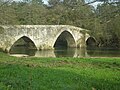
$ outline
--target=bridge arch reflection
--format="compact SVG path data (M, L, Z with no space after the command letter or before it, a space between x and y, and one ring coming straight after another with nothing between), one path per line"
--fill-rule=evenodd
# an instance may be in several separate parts
M74 37L73 36L70 32L66 31L63 31L57 38L54 45L54 48L62 47L66 48L71 47L75 47L76 46Z
M89 37L86 41L86 46L89 47L93 47L97 45L97 42L95 38L93 37Z
M9 53L12 54L27 54L31 56L34 56L35 53L31 53L31 50L34 51L38 50L37 49L37 48L34 43L30 38L26 36L24 36L20 37L17 41L16 40L10 49Z

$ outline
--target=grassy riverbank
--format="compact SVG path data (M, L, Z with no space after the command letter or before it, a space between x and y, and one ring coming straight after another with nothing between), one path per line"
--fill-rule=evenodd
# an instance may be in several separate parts
M120 58L29 58L31 57L27 58L26 57L22 58L11 57L5 54L0 52L0 90L119 90L120 88Z

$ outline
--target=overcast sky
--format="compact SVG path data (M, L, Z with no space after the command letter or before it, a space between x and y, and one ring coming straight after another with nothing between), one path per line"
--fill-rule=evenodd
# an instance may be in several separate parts
M43 0L45 4L46 3L47 3L48 0ZM94 0L86 0L84 1L89 1L90 2ZM15 1L23 1L21 0L12 0Z
M95 7L98 7L96 6L100 3L96 2L91 4L92 5ZM47 4L47 1L49 0L43 0L44 3ZM89 2L94 1L92 0L85 0ZM13 0L16 1L23 1L21 0Z
M43 0L44 3L47 3L48 0ZM21 0L12 0L15 1L23 1Z

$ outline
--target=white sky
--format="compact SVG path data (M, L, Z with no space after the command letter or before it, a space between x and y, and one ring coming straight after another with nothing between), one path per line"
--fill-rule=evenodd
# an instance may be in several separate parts
M48 0L44 0L42 1L46 4ZM24 1L22 0L12 0L15 1Z
M98 4L100 4L100 2L96 2L91 4L92 5L95 7L97 7ZM44 3L47 4L47 1L49 0L43 0ZM89 2L94 1L92 0L85 0ZM21 0L12 0L15 1L23 1Z

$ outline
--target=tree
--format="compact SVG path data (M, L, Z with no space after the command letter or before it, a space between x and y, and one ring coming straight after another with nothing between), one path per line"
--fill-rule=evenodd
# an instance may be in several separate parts
M13 7L12 7L12 5L10 5L11 2L7 2L7 1L6 2L3 2L3 4L2 5L4 6L2 6L0 7L0 11L1 13L0 13L0 24L18 24L17 20L16 13ZM4 5L3 4L4 4Z
M96 11L96 15L99 20L101 28L100 30L100 27L96 33L100 43L101 43L101 41L105 42L103 44L103 46L105 46L119 47L119 45L120 41L119 43L120 37L119 39L120 31L120 25L119 27L120 21L119 23L120 17L119 6L116 4L110 3L106 3L106 2L101 5L97 7ZM100 32L101 32L101 35L97 34ZM102 41L101 39L102 37Z
M61 0L49 0L48 2L50 6L55 6L61 2Z

